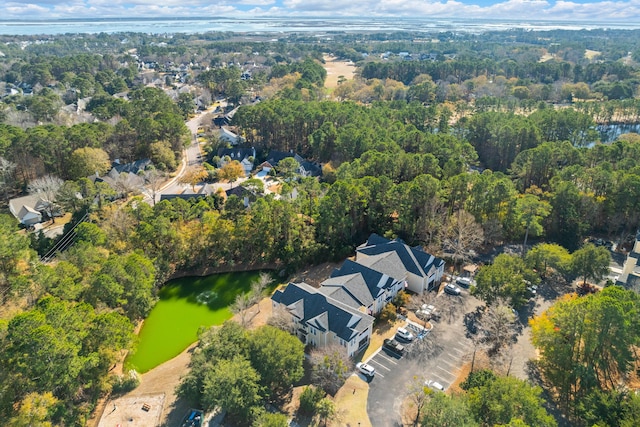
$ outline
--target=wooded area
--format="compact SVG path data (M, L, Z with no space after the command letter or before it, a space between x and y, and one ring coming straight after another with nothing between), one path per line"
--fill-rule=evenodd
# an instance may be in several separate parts
M22 50L14 37L0 36L5 56L0 59L3 95L0 106L0 180L4 202L32 187L37 179L50 176L60 180L51 203L88 220L75 229L75 243L46 265L37 261L56 243L41 233L24 233L9 215L0 215L0 292L3 307L0 324L0 418L19 426L24 412L36 405L42 422L83 426L100 396L123 388L122 379L109 374L121 351L133 349L133 323L145 318L155 303L157 289L173 274L211 268L244 269L268 265L285 277L305 266L346 257L372 233L419 245L457 266L496 246L509 243L522 247L520 255L500 255L478 273L476 294L489 305L500 297L516 308L524 303L527 283L536 284L554 272L566 279L601 280L609 262L609 253L584 242L591 235L605 236L626 250L640 225L640 139L637 134L624 134L611 143L600 144L596 124L639 123L640 43L637 31L597 30L469 34L438 34L431 42L413 43L409 34L339 34L330 42L290 35L272 43L237 41L229 34L158 36L134 34L120 35L88 35L83 42L65 35L46 45L32 43ZM621 387L637 360L637 293L614 287L588 297L566 297L533 323L533 342L541 351L539 365L551 395L576 425L635 425L638 399ZM272 150L291 152L323 165L322 179L298 176L294 164L279 171L277 195L255 184L249 208L236 196L213 195L145 204L140 187L113 188L88 178L106 173L116 158L124 163L149 158L157 171L175 171L191 138L184 121L219 97L238 108L231 122L261 164ZM229 325L203 336L203 350L180 390L207 408L220 404L245 423L250 409L301 377L302 348L270 326L250 333ZM515 417L527 425L556 425L541 407L540 391L510 378L498 378L471 386L465 399L436 395L425 404L422 426L456 415L457 425L512 424ZM323 53L355 61L358 75L328 93L324 88ZM241 175L216 167L215 152L227 144L209 133L207 164L188 183L234 181ZM532 409L523 416L514 409L498 415L487 401L523 393ZM220 391L230 387L241 390L246 400ZM586 48L600 52L594 60L583 55ZM233 340L235 355L220 341ZM152 171L141 172L149 186ZM183 77L178 65L190 64ZM88 41L91 52L79 53ZM410 60L396 55L408 51Z

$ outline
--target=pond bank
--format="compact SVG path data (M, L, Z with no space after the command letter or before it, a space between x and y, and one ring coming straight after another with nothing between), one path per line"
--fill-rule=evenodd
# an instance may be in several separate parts
M229 306L233 303L238 294L249 292L252 284L258 278L259 270L250 272L224 273L201 277L184 277L169 281L159 290L159 300L145 320L139 334L139 343L136 352L127 356L125 363L125 372L130 369L136 369L139 373L144 373L178 355L193 342L197 341L198 331L201 327L208 327L221 324L232 316Z
M179 270L172 273L167 280L167 283L172 280L188 277L204 277L216 274L245 272L258 271L276 271L283 268L283 266L279 264L269 263L254 263L250 264L237 264L231 265L227 264L216 267L208 266L186 270Z

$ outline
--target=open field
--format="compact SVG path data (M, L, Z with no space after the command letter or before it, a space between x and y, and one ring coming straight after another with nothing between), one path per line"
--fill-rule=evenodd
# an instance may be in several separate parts
M338 80L341 75L344 79L349 80L353 78L355 73L355 67L352 63L344 61L328 56L324 56L325 63L324 67L327 72L327 76L325 82L325 87L329 89L333 89L338 86Z
M597 51L586 49L584 55L585 58L589 60L591 60L600 55L601 55L601 51Z

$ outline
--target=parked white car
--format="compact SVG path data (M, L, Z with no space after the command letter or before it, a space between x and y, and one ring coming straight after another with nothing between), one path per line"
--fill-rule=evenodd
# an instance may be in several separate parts
M443 385L436 381L432 380L429 380L425 382L425 384L426 386L434 390L443 392L445 389Z
M375 374L375 368L363 362L358 362L356 365L356 369L361 373L368 377L373 377Z
M396 338L407 342L411 342L415 338L413 334L406 329L401 327L398 329L396 333Z

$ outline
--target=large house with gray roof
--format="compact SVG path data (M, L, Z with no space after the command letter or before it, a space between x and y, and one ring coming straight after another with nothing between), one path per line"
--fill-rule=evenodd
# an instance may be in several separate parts
M9 207L10 211L20 222L22 224L26 226L32 226L41 222L46 215L48 204L35 194L12 199L9 202Z
M640 285L640 229L636 235L636 239L633 247L626 259L621 273L616 280L616 285L622 286L633 289L637 289Z
M373 233L365 243L358 247L356 251L356 262L386 274L400 281L406 281L406 288L415 293L420 294L433 289L441 280L444 273L445 261L429 254L419 247L410 247L400 239L390 240Z
M444 261L427 253L419 247L409 247L401 239L391 240L372 234L364 244L357 248L356 261L346 260L340 268L333 271L331 277L322 282L319 288L315 288L305 283L290 283L285 289L276 291L272 298L273 308L283 307L290 313L297 329L297 334L304 343L319 346L323 346L334 343L345 347L349 356L353 356L367 346L370 338L374 315L379 314L386 305L404 288L419 294L434 289L441 281L444 270Z
M366 266L350 260L346 260L340 269L334 270L330 278L321 283L320 292L357 309L364 308L368 314L375 316L404 288L406 282L394 278L384 273L377 271Z
M335 344L346 348L347 356L352 356L358 353L368 346L371 337L374 318L367 314L353 307L324 294L320 290L305 283L290 283L286 288L276 291L271 298L274 309L281 306L289 312L296 327L296 333L303 343L319 347Z

